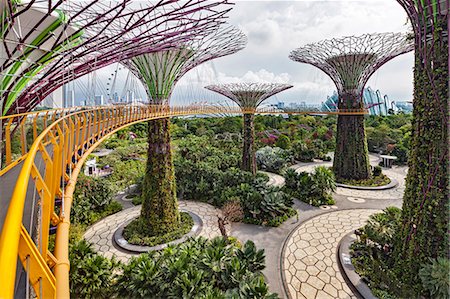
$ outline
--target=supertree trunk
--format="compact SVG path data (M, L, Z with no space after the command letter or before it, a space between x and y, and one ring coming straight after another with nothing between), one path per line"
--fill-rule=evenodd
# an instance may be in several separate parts
M141 213L141 217L145 220L152 234L163 234L174 230L179 226L180 220L176 196L176 187L173 162L170 143L170 131L169 133L170 122L170 118L163 118L154 120L148 122L148 142L147 163L145 176L143 182L143 192L142 190L143 201Z
M250 113L244 113L243 140L243 147L242 166L242 170L252 172L255 176L256 172L256 161L254 143L255 134L254 131L254 114Z
M448 222L449 205L448 194L449 181L448 176L448 115L449 95L448 44L441 31L435 29L433 44L427 42L426 46L416 38L416 51L415 55L413 112L411 149L408 163L409 169L407 177L402 210L402 224L395 249L397 260L397 269L403 269L402 274L404 281L416 285L420 285L418 272L422 264L427 262L428 258L449 257ZM446 18L441 18L441 23L437 23L436 28L446 28Z
M333 168L335 175L337 179L350 179L361 180L370 178L371 174L367 143L364 125L364 115L339 115L337 122L336 148L334 157ZM359 95L351 94L344 94L339 100L339 109L347 109L350 107L341 107L347 103L356 103L353 105L363 105Z

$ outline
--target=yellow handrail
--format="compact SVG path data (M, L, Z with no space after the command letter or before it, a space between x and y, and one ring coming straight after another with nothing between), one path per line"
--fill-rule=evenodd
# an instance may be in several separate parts
M69 270L68 249L71 205L73 193L78 175L87 156L106 138L118 130L135 123L159 118L186 115L225 113L235 114L250 113L258 113L271 114L276 113L321 114L315 111L283 112L272 109L243 111L238 107L221 107L200 105L173 107L156 105L146 106L120 106L84 107L83 109L46 111L42 115L46 121L51 114L51 123L45 124L42 132L37 136L36 120L40 112L3 117L10 126L14 120L19 120L23 127L28 120L32 122L34 141L28 150L25 143L22 148L22 157L18 161L23 161L22 168L16 182L0 237L0 298L12 298L14 294L14 286L17 258L19 257L27 272L30 283L39 298L69 298ZM41 217L39 223L39 239L34 241L22 224L26 197L30 186L36 188ZM49 224L57 226L55 249L53 253L48 250ZM365 114L368 112L359 110L324 114ZM64 200L58 215L55 211L55 198ZM0 172L0 176L5 175L14 163L10 162L9 166ZM43 168L38 165L37 160L43 161ZM23 138L27 133L21 133Z

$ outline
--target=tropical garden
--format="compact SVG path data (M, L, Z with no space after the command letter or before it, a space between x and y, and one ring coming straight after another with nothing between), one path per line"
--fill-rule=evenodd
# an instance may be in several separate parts
M147 131L147 125L139 123L119 131L100 146L112 150L108 155L96 158L99 167L107 166L113 169L112 173L104 178L81 176L77 185L72 213L71 260L71 282L73 295L92 297L120 296L131 297L156 297L197 296L208 298L242 298L246 293L255 298L276 298L268 290L267 284L260 272L264 267L264 252L255 248L252 242L242 244L227 236L209 241L201 238L193 239L179 246L172 246L160 252L151 252L132 259L127 265L97 254L89 243L81 238L87 226L104 217L123 209L114 198L116 193L123 190L136 206L143 202L142 183L145 175ZM300 200L314 206L335 204L331 194L337 188L333 172L329 167L316 167L312 173L297 172L289 166L299 162L330 161L334 147L336 117L292 116L288 117L255 115L255 154L258 170L279 174L285 177L285 186L268 186L268 176L263 172L252 173L241 169L241 154L243 122L240 117L180 118L173 119L170 127L177 200L203 201L221 209L227 221L269 226L278 226L297 213L293 205L295 200ZM376 144L372 150L389 154L398 146L404 146L407 152L411 117L407 115L390 116L370 116L366 118L369 144ZM191 229L193 224L189 216L181 213L182 229L151 237L145 237L145 226L133 221L123 233L131 244L152 245L168 242L178 238ZM174 285L164 287L166 281L176 281ZM379 134L379 127L385 133Z

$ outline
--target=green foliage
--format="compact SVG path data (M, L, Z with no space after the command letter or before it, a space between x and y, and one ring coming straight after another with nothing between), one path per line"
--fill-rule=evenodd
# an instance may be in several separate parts
M83 240L79 240L70 244L69 249L70 271L70 275L69 279L71 296L75 298L109 298L113 292L113 285L116 277L115 272L119 264L115 259L111 260L95 253L90 244Z
M172 231L162 235L156 234L152 231L149 228L145 223L145 220L140 217L136 219L131 222L124 228L123 235L126 240L131 244L139 245L152 246L170 242L180 238L191 230L194 224L192 217L188 213L182 212L180 214L181 219L179 227Z
M425 265L420 269L419 274L424 289L430 296L430 298L442 299L446 299L450 298L450 282L449 278L450 268L450 260L447 258L440 257L436 259L430 259L430 263Z
M259 169L271 172L278 173L286 166L289 159L288 152L279 147L271 147L267 146L260 149L256 152L256 158L257 164Z
M339 179L338 182L343 184L355 186L375 187L380 186L384 186L390 183L391 181L387 176L381 173L380 175L376 176L372 176L371 178L362 180L344 179Z
M107 180L100 178L89 177L82 174L79 175L74 195L74 199L71 210L71 219L72 223L87 225L91 224L107 216L122 210L122 206L117 202L112 200L113 190L111 185Z
M315 149L307 146L305 143L299 140L297 140L292 143L292 152L295 159L300 161L303 162L312 162L313 160L317 155L317 153Z
M382 173L382 168L379 166L375 166L373 170L373 176L380 176Z
M423 293L423 288L419 273L422 263L432 258L448 256L449 248L449 169L449 134L448 130L449 100L449 71L448 62L449 56L448 40L444 33L447 29L448 16L441 14L436 14L431 31L424 23L419 30L427 30L433 46L426 49L422 48L417 37L416 42L414 76L414 106L410 147L408 158L409 171L407 176L402 209L402 224L398 232L394 255L396 260L395 268L401 275L402 281L418 294Z
M294 169L287 169L284 174L285 180L285 184L284 188L285 192L300 200L315 206L335 204L330 194L335 190L336 186L334 175L332 171L328 168L323 166L315 167L314 173L310 174L306 172L297 173Z
M270 294L261 272L264 268L264 250L258 250L250 240L241 249L236 243L232 243L222 238L216 238L212 240L207 240L203 238L196 238L177 246L170 246L162 251L152 252L133 258L128 265L123 266L123 273L118 280L117 289L119 297L146 298L277 298L275 294ZM247 297L241 297L243 293Z
M390 154L397 157L397 160L394 160L394 163L398 165L403 165L407 164L409 152L407 148L401 144L400 145L396 145Z
M178 142L178 149L174 163L176 171L177 185L177 192L180 197L186 199L205 201L219 207L232 200L239 200L243 209L245 219L257 219L256 224L266 224L271 218L286 215L292 202L284 198L284 195L272 195L277 197L276 203L272 203L271 195L266 195L273 191L267 186L268 176L258 173L255 177L249 172L243 171L238 168L240 157L240 152L237 146L226 145L225 149L222 144L205 136L201 137L190 136ZM271 206L277 206L276 211L270 211ZM285 218L276 218L280 220Z
M394 161L395 164L400 165L405 165L408 159L410 144L412 126L411 125L411 114L399 114L397 115L392 115L388 117L380 116L371 116L366 119L366 124L369 124L366 128L368 143L368 147L369 151L397 156L398 159Z
M283 134L281 134L278 138L275 144L275 146L285 150L290 148L291 146L291 141L289 137Z
M398 228L399 223L401 214L401 209L394 207L388 207L381 213L377 213L369 217L369 219L363 229L363 232L369 240L381 246L387 244L392 247L393 243L393 239L394 235Z
M355 266L356 272L364 278L374 294L381 298L410 298L417 297L412 295L410 286L401 282L401 273L396 273L393 267L394 263L394 259L392 254L393 250L395 234L398 230L400 225L401 210L395 207L388 207L383 212L371 215L366 225L360 229L360 237L358 241L354 242L351 246L352 264Z
M291 207L293 203L291 197L285 193L275 189L264 192L262 196L257 193L242 199L242 204L244 208L244 222L258 224L262 224L270 226L278 226L283 221L287 220L289 216L295 215L295 211ZM252 219L256 219L258 221L252 221Z

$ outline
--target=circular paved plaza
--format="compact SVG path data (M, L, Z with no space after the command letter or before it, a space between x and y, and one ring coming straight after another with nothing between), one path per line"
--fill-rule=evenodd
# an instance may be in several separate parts
M137 254L127 253L116 248L113 242L113 235L117 228L125 222L138 216L140 212L141 206L137 206L135 207L129 208L115 214L107 217L96 223L89 228L84 235L84 238L93 245L94 250L108 258L115 257L122 262L126 262L132 257ZM222 216L222 211L208 204L194 201L179 201L179 205L180 209L190 211L196 214L202 219L203 227L199 235L208 238L213 238L221 235L220 231L217 224L217 215ZM227 230L229 232L229 226Z

